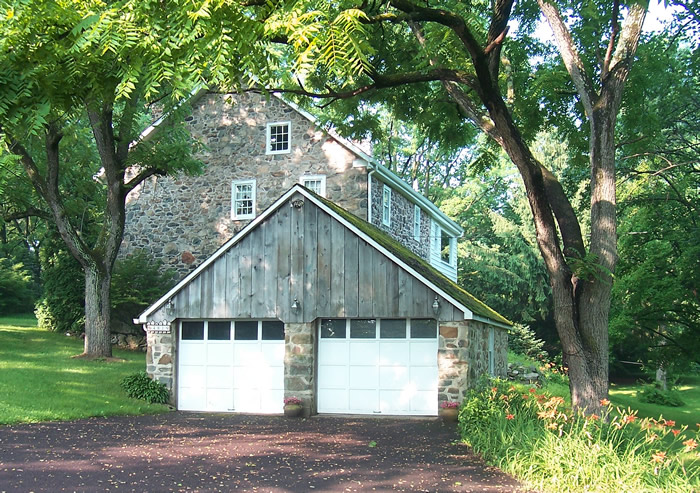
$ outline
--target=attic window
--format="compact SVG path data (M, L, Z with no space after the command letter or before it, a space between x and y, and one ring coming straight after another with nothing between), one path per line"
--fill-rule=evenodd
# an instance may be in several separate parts
M274 122L267 124L266 141L266 154L281 154L290 152L290 134L291 122Z
M451 237L443 230L441 233L441 245L440 243L441 260L447 263L451 263Z
M300 183L307 188L319 195L325 197L326 195L326 175L305 175L300 178Z
M232 205L231 218L234 220L251 219L255 217L256 184L255 180L241 180L232 182Z

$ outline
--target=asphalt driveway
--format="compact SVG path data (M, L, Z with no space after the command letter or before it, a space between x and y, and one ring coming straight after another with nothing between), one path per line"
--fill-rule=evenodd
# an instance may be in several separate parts
M174 413L155 416L100 418L76 421L0 427L0 492L45 491L130 491L147 492L184 491L271 491L275 492L308 491L448 491L503 492L519 491L518 483L498 470L484 465L468 448L458 442L455 428L436 419L419 418L397 419L392 418L320 417L293 419L275 416Z

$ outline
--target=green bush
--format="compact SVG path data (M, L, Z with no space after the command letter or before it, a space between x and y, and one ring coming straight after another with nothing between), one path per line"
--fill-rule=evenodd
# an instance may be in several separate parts
M130 398L142 399L152 404L167 404L170 397L170 393L164 384L155 381L150 378L147 373L142 371L125 377L121 382L121 386Z
M561 397L553 396L536 388L496 380L483 382L479 387L469 392L460 410L458 427L463 440L492 464L519 478L534 490L548 492L634 491L639 492L663 491L674 492L696 491L700 488L699 467L685 467L686 453L697 454L698 431L676 426L674 421L637 418L636 411L618 409L605 402L604 416L574 414Z
M518 354L525 355L537 360L544 360L548 358L548 353L543 349L545 342L537 337L535 333L528 325L514 324L511 328L508 338L509 349Z
M671 407L679 407L685 404L681 398L679 393L672 389L664 390L655 384L647 384L642 387L642 389L637 392L637 398L642 402Z
M79 263L67 253L60 251L45 258L42 276L44 290L44 294L36 306L35 313L40 327L54 331L79 333L84 331L84 295L85 284L83 271Z
M164 270L161 260L149 258L145 252L139 251L135 253L120 259L116 262L112 277L111 292L111 302L113 310L122 313L126 313L129 319L134 318L150 304L164 294L175 284L176 274L174 270L170 269Z
M26 271L21 263L14 264L8 259L4 258L0 258L0 315L6 315L31 312L34 302L32 290L32 286L31 275Z

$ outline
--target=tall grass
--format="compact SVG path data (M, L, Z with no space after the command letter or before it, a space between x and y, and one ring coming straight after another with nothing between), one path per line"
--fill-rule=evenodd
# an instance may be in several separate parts
M572 413L563 398L536 389L513 385L503 381L491 381L470 392L460 411L459 429L463 439L490 462L521 479L531 487L544 492L691 492L700 489L700 479L697 467L699 432L666 420L638 419L634 411L616 408L607 402L606 416L583 416Z

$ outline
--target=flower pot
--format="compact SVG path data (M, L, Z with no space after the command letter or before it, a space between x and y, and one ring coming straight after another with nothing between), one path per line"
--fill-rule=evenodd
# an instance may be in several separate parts
M288 404L284 406L284 415L288 417L297 417L301 415L303 410L303 406L299 404Z
M443 422L448 423L456 423L458 419L459 409L457 408L443 408L439 410L439 415Z

